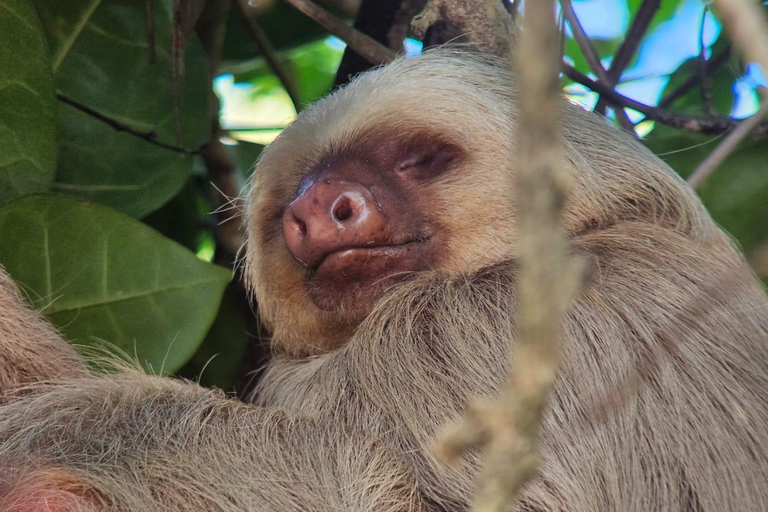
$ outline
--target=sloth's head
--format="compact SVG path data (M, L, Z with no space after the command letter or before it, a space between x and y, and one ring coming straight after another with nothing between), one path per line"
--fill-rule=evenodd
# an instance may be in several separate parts
M249 215L248 275L253 284L263 318L273 332L273 345L296 356L324 353L342 345L388 290L419 272L470 273L515 255L515 232L512 173L515 159L515 96L512 75L491 58L451 51L436 51L414 59L403 59L367 74L306 110L264 152L255 170ZM576 189L585 188L584 200L567 219L570 230L593 228L605 218L616 191L606 184L603 190L577 180ZM569 165L582 168L580 176L597 178L604 171L566 142ZM601 121L576 121L578 129L590 131L585 140L618 137ZM568 107L565 114L576 118L587 114ZM631 153L643 150L621 139ZM595 215L583 214L589 203L595 205ZM628 171L617 164L619 179Z

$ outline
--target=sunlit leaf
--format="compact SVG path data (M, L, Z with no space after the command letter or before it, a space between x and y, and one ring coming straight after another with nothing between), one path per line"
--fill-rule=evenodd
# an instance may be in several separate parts
M201 261L194 254L130 217L100 205L83 203L65 196L47 195L29 195L11 202L0 208L0 232L4 235L0 248L0 262L28 293L49 320L62 330L67 338L77 344L111 344L155 371L174 372L190 358L204 338L216 315L223 292L231 276L229 271Z

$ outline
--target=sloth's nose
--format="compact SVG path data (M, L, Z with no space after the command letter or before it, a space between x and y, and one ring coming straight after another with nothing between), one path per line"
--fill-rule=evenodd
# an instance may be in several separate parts
M282 219L283 234L289 251L295 258L311 267L315 267L329 254L336 251L375 245L385 234L385 220L378 208L370 190L361 184L342 180L326 179L319 179L300 192L297 198L287 208Z

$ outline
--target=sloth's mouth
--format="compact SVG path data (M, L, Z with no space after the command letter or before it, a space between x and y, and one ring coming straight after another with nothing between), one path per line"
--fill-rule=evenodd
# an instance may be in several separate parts
M413 252L418 250L429 241L429 237L416 237L401 243L382 245L374 245L352 246L332 251L323 256L317 264L310 268L310 277L314 276L317 272L323 273L329 270L329 266L336 269L367 262L375 258L396 258L407 257Z
M415 272L427 270L432 266L429 248L431 237L419 236L397 244L370 246L355 246L333 251L325 255L317 265L310 269L307 285L310 296L318 307L325 310L348 309L367 309L392 285L405 279Z

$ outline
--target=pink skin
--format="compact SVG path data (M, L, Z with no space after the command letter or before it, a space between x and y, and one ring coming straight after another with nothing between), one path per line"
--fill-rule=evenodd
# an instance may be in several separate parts
M402 201L391 202L392 191L386 188L377 187L385 199L380 203L370 187L340 177L336 174L326 175L311 180L304 185L282 216L282 230L287 249L295 259L309 269L306 284L309 295L318 307L325 310L352 309L365 312L375 299L390 286L416 271L429 267L428 235L419 230L414 214L403 209Z
M388 245L387 221L377 205L370 191L362 185L338 179L324 178L311 183L287 208L282 218L284 238L289 251L297 260L311 268L316 268L331 254L354 249Z

